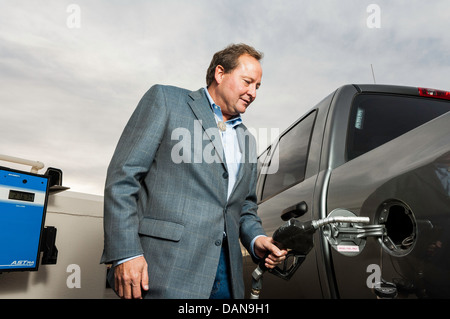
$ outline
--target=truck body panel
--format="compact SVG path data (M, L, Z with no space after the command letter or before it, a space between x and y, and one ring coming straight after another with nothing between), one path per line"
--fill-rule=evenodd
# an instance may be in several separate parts
M261 298L376 298L371 285L380 280L396 284L399 297L450 297L450 261L446 226L450 221L450 196L448 187L450 158L450 101L428 97L420 97L417 88L379 85L345 85L329 95L286 130L260 157L260 173L258 181L259 214L269 236L283 223L280 217L283 210L303 202L307 205L307 211L296 219L302 221L315 220L326 217L335 209L345 209L359 216L369 216L372 225L385 225L386 236L367 239L357 255L350 257L329 244L323 230L314 233L314 247L293 277L287 282L267 273ZM245 284L250 287L251 272L255 266L248 256L245 260ZM271 167L279 167L275 172L270 172Z

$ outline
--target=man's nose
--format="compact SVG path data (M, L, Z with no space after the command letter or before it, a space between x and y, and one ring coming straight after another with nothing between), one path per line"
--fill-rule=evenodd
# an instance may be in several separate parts
M256 93L257 89L256 90L256 85L250 85L247 93L250 97L252 102L256 97Z

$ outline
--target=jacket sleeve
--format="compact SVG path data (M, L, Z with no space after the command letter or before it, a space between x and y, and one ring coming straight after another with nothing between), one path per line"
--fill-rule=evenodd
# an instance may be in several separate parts
M249 158L252 167L251 178L248 184L248 192L242 207L240 222L240 236L242 244L249 252L253 251L251 244L255 237L266 234L262 226L261 218L257 214L258 205L257 204L256 186L257 178L257 169L256 142L252 139L253 146L250 147Z
M108 263L143 253L138 235L139 219L137 210L139 197L142 193L140 180L147 174L151 166L160 142L164 133L167 117L167 112L163 88L159 86L153 86L143 96L124 129L107 170L104 198L104 249L101 262Z

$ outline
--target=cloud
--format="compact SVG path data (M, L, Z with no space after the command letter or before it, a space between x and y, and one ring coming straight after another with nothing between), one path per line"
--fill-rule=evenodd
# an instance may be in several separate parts
M48 166L61 168L64 173L64 183L73 190L101 194L107 166L123 128L142 95L151 85L158 83L182 86L193 90L205 85L205 73L213 53L232 42L246 42L265 52L263 82L258 97L243 117L248 127L257 128L278 128L282 131L306 111L339 86L349 83L372 83L371 63L378 83L433 87L450 90L449 70L450 40L446 33L450 28L450 22L446 15L450 8L447 0L428 1L376 1L381 10L381 29L367 28L367 6L374 1L347 0L341 1L258 0L238 1L182 0L88 1L46 1L45 6L38 2L28 0L0 1L2 8L0 15L0 86L1 119L0 134L0 153L44 162ZM74 2L80 9L80 28L69 28L67 7Z

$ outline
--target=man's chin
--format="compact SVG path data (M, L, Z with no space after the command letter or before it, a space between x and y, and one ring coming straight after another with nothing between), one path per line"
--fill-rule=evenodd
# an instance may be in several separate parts
M244 106L241 105L236 109L239 113L240 114L246 113L245 112L248 106Z

